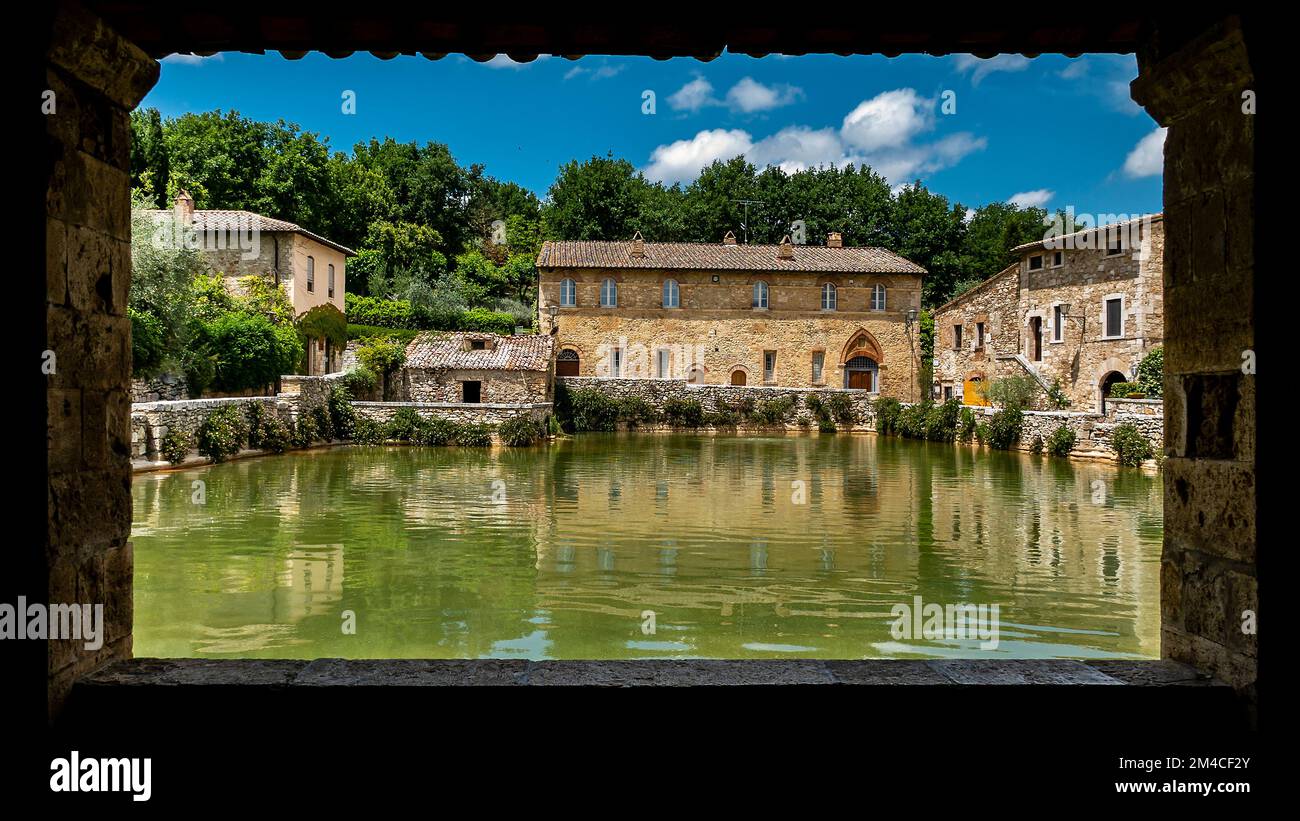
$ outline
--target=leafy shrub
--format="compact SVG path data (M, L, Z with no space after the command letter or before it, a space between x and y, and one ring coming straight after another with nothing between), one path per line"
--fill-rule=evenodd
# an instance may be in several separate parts
M343 313L331 303L323 303L308 310L296 320L298 331L305 338L320 338L328 340L335 347L341 349L345 348L348 340L347 323Z
M288 424L277 416L272 415L263 420L260 426L258 446L262 449L274 453L285 453L292 445L292 434Z
M177 465L183 462L189 450L189 442L176 429L171 428L164 437L160 447L162 456L173 465Z
M1023 422L1023 415L1020 409L1014 408L1005 408L994 413L990 419L988 427L988 441L991 446L998 449L1011 449L1019 441Z
M973 410L969 408L963 407L960 413L960 423L958 431L958 438L964 442L969 442L973 437L975 432L977 420Z
M796 408L796 400L790 396L783 396L761 401L750 416L758 424L771 426L782 425L792 416Z
M1044 448L1044 441L1040 435L1035 435L1030 445L1029 451L1035 455L1042 455Z
M320 404L313 407L310 411L311 418L319 439L323 441L331 441L335 439L335 435L333 423L329 410L326 404Z
M379 379L376 373L365 365L360 365L345 374L341 381L343 385L352 397L364 397L372 395L378 384Z
M216 355L215 375L211 385L219 391L232 392L262 388L273 383L281 374L295 373L303 354L301 341L295 329L288 325L276 325L264 316L241 312L220 315L204 327L202 346Z
M349 321L357 324L396 329L414 328L414 315L410 302L403 300L387 300L375 297L362 296L348 292L345 296L346 315Z
M1059 409L1064 409L1072 403L1060 385L1059 379L1054 379L1051 385L1047 391L1048 400L1052 407Z
M318 427L316 417L311 413L299 414L296 424L292 427L290 439L293 448L307 448L320 438L321 433Z
M348 388L342 384L334 384L330 388L326 403L334 436L339 439L352 439L355 433L357 417Z
M390 337L372 337L360 344L357 349L357 357L360 363L372 372L383 377L385 386L385 393L389 392L390 377L406 363L405 345L399 341Z
M645 399L635 396L628 396L615 400L618 410L619 419L627 423L629 427L636 427L637 425L657 422L659 415L655 408Z
M491 442L492 426L485 424L465 423L458 426L456 431L455 442L459 446L480 447L490 446Z
M1065 425L1060 425L1049 436L1046 444L1048 452L1056 456L1068 456L1075 446L1076 438L1075 432Z
M875 406L877 421L877 432L883 434L892 434L897 432L898 421L902 411L901 403L897 399L886 397L877 400Z
M975 428L974 433L977 442L982 445L989 442L991 435L991 428L987 422L979 422Z
M703 417L703 425L713 427L733 427L739 424L743 418L739 412L730 407L720 407L718 410L705 413Z
M843 393L832 393L826 399L824 405L827 412L833 419L846 425L852 425L858 421L858 414L852 401L848 395Z
M357 419L353 439L356 443L368 445L380 444L385 441L386 436L385 427L374 420L362 417Z
M907 438L924 439L926 435L926 422L933 403L929 401L908 405L898 414L897 433Z
M690 399L683 399L674 397L665 401L663 410L665 418L669 424L675 427L690 428L697 428L703 425L704 417L702 406L698 400Z
M951 442L956 438L961 407L958 400L952 399L935 405L926 413L924 434L927 440Z
M1142 393L1142 389L1140 384L1135 382L1115 382L1110 387L1109 396L1115 398L1123 398L1136 393Z
M565 392L572 426L575 431L615 431L619 415L619 408L617 403L595 388L583 388L578 390Z
M209 413L200 425L196 434L198 452L214 462L219 462L238 453L243 445L247 435L246 421L238 406L232 404L221 406Z
M1148 352L1143 358L1137 368L1136 377L1141 389L1149 398L1158 398L1162 396L1163 384L1163 348L1157 347Z
M215 355L199 352L194 353L186 358L184 366L184 374L190 398L199 398L211 385L216 377L217 359Z
M451 330L494 333L502 335L512 335L517 322L516 318L512 313L495 311L479 308L475 308L460 313L455 320L455 327L443 328L441 330Z
M248 448L261 449L261 435L262 429L269 415L264 404L254 399L244 403L244 408L246 425Z
M396 411L385 427L384 435L385 439L407 442L411 441L416 437L421 425L421 419L417 412L411 407L402 407Z
M426 446L445 446L451 444L456 440L458 429L456 423L440 418L420 418L411 438L411 443Z
M1121 465L1130 466L1138 466L1145 460L1153 457L1153 449L1150 443L1132 423L1125 423L1116 427L1112 433L1112 446Z
M345 296L348 320L354 324L393 329L407 329L486 332L511 335L518 321L512 313L478 308L466 310L434 310L421 306L413 307L408 300L390 300L373 297L364 297L349 293Z
M151 313L128 308L128 314L131 325L133 375L138 376L152 376L160 369L166 358L167 350L167 332L163 321Z
M816 394L809 394L805 399L805 406L810 412L815 420L830 419L830 414L823 400Z
M989 385L987 391L987 397L989 401L1003 409L1014 410L1022 410L1031 406L1034 397L1041 388L1033 378L1026 376L1012 376L993 380Z
M831 419L818 419L818 430L822 433L837 433L837 428L835 424Z
M546 437L546 428L540 421L526 417L516 417L502 423L498 429L498 434L505 445L512 447L528 446Z

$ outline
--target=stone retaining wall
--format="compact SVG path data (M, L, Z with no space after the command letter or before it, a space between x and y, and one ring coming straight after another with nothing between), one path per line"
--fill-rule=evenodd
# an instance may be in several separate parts
M412 408L423 418L439 418L458 423L470 423L496 425L515 418L526 417L542 422L552 412L552 403L533 403L511 404L488 403L476 404L419 402L353 402L358 418L369 419L381 424L387 423L401 408Z
M848 396L861 422L851 428L856 431L875 431L873 399L877 396L863 390L794 388L767 386L742 386L695 384L682 380L656 379L610 379L594 377L556 377L557 383L562 383L570 392L586 388L596 388L606 395L617 399L637 397L644 400L661 412L667 399L697 400L705 413L731 410L743 403L752 401L755 405L788 396L795 400L798 415L809 419L812 426L816 425L805 403L808 395L816 395L824 399L836 393ZM804 429L796 421L785 426L793 430ZM738 430L753 429L753 425L739 425ZM655 429L659 426L643 426L638 429Z
M638 397L662 413L666 400L673 398L699 401L705 413L729 409L749 399L756 404L783 396L793 396L799 409L797 419L784 426L786 430L817 429L804 403L810 393L824 398L835 393L848 395L861 421L850 429L855 432L876 431L875 401L878 397L865 391L825 389L819 390L753 386L696 385L679 380L637 379L611 379L587 377L557 377L557 381L571 391L592 387L615 399ZM1150 441L1156 454L1163 452L1163 403L1157 400L1107 399L1105 414L1063 411L1025 411L1019 447L1023 451L1029 451L1036 436L1046 440L1062 424L1075 432L1076 444L1072 457L1114 460L1115 454L1111 445L1112 432L1121 424L1131 423ZM734 428L740 432L772 431L771 427L742 423ZM966 405L980 418L991 416L996 408ZM639 430L671 430L666 425L638 425ZM799 417L811 423L801 425Z
M131 390L133 403L139 403L183 400L188 398L188 385L183 375L163 373L148 379L136 378L132 380Z

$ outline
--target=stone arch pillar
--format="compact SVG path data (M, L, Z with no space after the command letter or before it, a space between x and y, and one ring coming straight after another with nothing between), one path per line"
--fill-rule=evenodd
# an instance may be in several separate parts
M1255 115L1246 107L1257 85L1246 31L1239 17L1227 17L1199 31L1160 30L1138 54L1140 74L1131 87L1133 96L1167 131L1164 150L1165 463L1164 541L1161 576L1162 656L1196 665L1233 685L1254 705L1257 662L1257 637L1242 630L1244 614L1258 611L1256 545L1255 376L1244 367L1255 347L1254 216L1255 212Z

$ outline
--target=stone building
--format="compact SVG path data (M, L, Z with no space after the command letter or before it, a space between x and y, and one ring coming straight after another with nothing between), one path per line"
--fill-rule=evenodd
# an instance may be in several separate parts
M304 229L293 223L239 210L195 210L193 199L183 190L177 197L172 211L150 211L158 216L170 214L176 224L194 229L210 268L225 277L229 287L234 288L237 278L253 275L268 277L285 290L296 316L322 305L330 305L345 314L346 258L356 255L353 250ZM338 371L342 351L336 350L326 338L315 338L308 342L305 374L316 375Z
M696 383L762 386L851 388L906 399L918 399L919 339L916 321L924 269L888 250L868 247L843 247L839 233L830 233L826 246L764 245L738 244L730 231L722 243L653 243L637 235L630 241L562 241L545 243L538 257L540 323L556 334L557 375L620 378L684 379Z
M503 336L487 333L421 334L408 344L404 372L404 392L408 400L418 402L515 404L549 402L552 388L551 359L553 348L553 338L543 335Z
M1040 398L1045 402L1049 387L1059 386L1073 410L1103 412L1107 393L1114 382L1134 381L1138 364L1151 349L1162 345L1164 330L1162 273L1164 242L1163 216L1159 214L1021 245L1012 250L1020 258L1008 268L935 310L935 392L939 398L961 398L966 404L988 404L983 392L991 380L1016 375L1031 375L1043 389Z

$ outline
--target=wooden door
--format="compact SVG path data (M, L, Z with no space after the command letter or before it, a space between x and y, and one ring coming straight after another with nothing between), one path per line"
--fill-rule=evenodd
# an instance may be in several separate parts
M849 371L849 383L848 387L851 389L859 389L870 390L872 386L872 372L868 371Z

